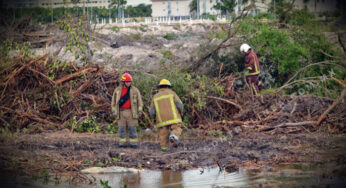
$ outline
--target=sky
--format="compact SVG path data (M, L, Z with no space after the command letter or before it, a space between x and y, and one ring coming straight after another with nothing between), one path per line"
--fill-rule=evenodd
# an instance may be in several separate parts
M135 6L142 3L147 4L151 4L152 3L151 0L127 0L127 5L130 5Z

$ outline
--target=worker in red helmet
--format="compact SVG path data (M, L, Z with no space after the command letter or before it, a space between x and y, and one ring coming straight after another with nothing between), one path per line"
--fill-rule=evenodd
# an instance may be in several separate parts
M112 98L111 108L112 112L115 116L118 122L119 147L126 147L128 142L130 147L134 148L138 148L138 142L136 126L137 126L139 117L142 116L143 108L143 104L140 92L135 86L131 86L132 78L130 74L126 73L122 75L121 80L122 84L114 90ZM129 138L126 138L126 132L128 132Z

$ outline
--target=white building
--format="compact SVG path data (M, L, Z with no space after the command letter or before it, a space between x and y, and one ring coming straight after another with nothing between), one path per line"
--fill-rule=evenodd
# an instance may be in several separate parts
M190 16L190 10L189 5L192 0L152 0L152 17L173 17L186 16Z
M210 14L215 15L219 14L219 10L215 9L214 7L219 0L199 0L199 5L200 15L206 14Z
M139 5L140 4L150 5L151 4L151 0L127 0L127 2L126 6L130 6L134 7Z
M64 0L11 0L13 1L2 0L2 2L1 7L8 8L22 8L43 7L49 8L68 7L76 7L74 6L81 7L93 7L104 8L108 8L111 1L109 0L82 0L78 3L72 3L72 1L70 0L66 0L64 3Z
M301 9L305 7L311 12L316 14L324 12L334 12L339 10L338 5L338 1L344 1L342 0L296 0L294 3L294 7L297 9ZM238 16L242 11L243 9L251 3L254 2L255 4L255 8L251 10L250 9L250 14L256 14L263 13L267 12L269 8L273 5L275 8L274 0L250 0L245 4L242 3L242 0L237 0L237 4L235 8L234 7L234 11ZM285 0L288 2L292 2L292 0Z
M338 1L338 0L311 0L308 1L296 0L295 5L296 8L301 9L305 7L306 6L310 12L316 13L329 12L334 12L339 10L341 3L339 6ZM343 0L339 0L340 1L345 1Z

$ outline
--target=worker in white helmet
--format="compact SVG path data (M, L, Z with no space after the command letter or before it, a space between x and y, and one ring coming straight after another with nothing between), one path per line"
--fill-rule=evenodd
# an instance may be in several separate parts
M246 65L245 66L245 70L244 75L246 76L246 80L254 93L255 96L260 96L259 86L262 86L262 83L258 80L258 76L260 73L260 66L258 58L256 54L251 48L248 44L245 43L240 46L240 52L244 53L246 57L245 56L245 61Z

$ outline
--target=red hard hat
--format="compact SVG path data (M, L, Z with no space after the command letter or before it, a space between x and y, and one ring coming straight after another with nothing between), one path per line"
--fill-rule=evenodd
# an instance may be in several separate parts
M132 76L130 74L126 73L124 73L121 78L121 81L132 81Z

